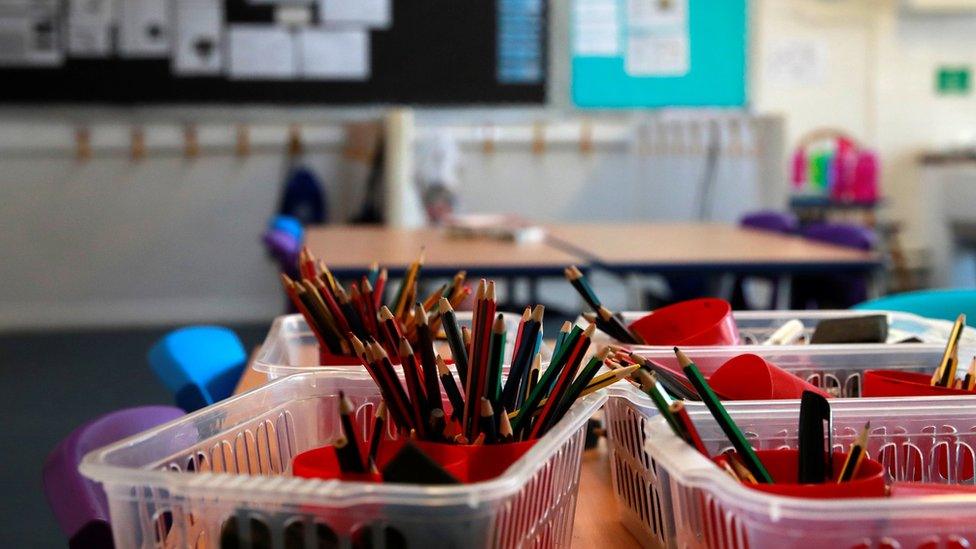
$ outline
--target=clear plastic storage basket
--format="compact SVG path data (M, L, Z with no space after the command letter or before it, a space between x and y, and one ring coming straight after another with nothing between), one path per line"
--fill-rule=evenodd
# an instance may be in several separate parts
M626 413L639 414L638 428L645 436L635 436L632 422L610 422L609 427L628 448L626 454L613 449L611 459L614 481L619 486L618 503L625 511L627 527L647 546L694 548L778 549L789 547L818 548L964 548L976 545L976 496L954 496L817 500L777 496L751 489L734 480L687 444L676 437L661 416L651 416L648 411L618 394L611 398L608 408L632 405ZM883 464L886 480L963 484L976 484L972 474L976 443L976 397L925 398L899 399L839 400L832 402L835 450L847 451L867 420L871 421L868 455ZM757 449L796 448L799 401L788 401L727 403L728 411ZM693 403L688 410L711 456L731 446L705 406Z
M900 345L815 345L728 347L683 347L684 351L707 377L729 360L743 353L752 352L835 396L844 397L844 405L855 402L875 402L859 400L864 371L881 369L931 373L938 365L944 349L944 344L917 343ZM629 530L645 538L658 529L664 516L653 516L651 502L655 496L648 492L634 492L634 486L647 477L649 464L645 460L643 448L649 437L643 421L658 414L650 398L631 385L621 384L612 388L612 393L620 398L612 398L605 411L608 425L608 444L611 452L614 494L622 517ZM636 351L640 355L674 369L679 369L673 349L643 347ZM960 345L959 357L976 356L976 346ZM759 408L777 409L783 401L769 401L755 404ZM746 402L725 402L731 406L745 407ZM843 401L831 400L834 405Z
M436 547L566 547L571 539L586 421L606 401L606 390L579 400L560 422L501 476L486 482L452 486L425 486L310 480L290 476L291 459L301 452L329 444L338 434L337 391L341 389L353 400L360 425L371 424L373 411L380 398L374 383L365 373L331 371L290 376L88 454L80 465L82 473L105 486L116 547Z
M913 336L918 338L924 343L945 343L953 324L947 320L925 318L911 313L884 311L854 310L767 310L765 311L733 311L733 316L743 343L733 348L752 349L767 347L760 344L786 322L794 319L802 321L804 328L804 335L809 339L818 323L825 319L847 318L877 314L887 314L889 329L889 344ZM650 313L629 311L621 313L624 323L629 324L645 316ZM967 327L964 331L961 341L976 345L976 330ZM853 346L858 348L867 346L884 344L843 344L844 347ZM598 331L602 342L608 342L610 337ZM636 349L654 348L650 346L631 346ZM837 344L818 344L815 346L841 346ZM576 322L583 323L581 318Z

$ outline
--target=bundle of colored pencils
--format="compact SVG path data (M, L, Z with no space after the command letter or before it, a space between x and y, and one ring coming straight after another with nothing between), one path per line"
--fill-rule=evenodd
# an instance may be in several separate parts
M318 260L305 248L300 253L298 269L301 278L297 282L282 272L281 280L286 293L303 316L316 337L323 353L335 356L353 356L352 336L362 341L372 337L390 354L397 354L401 336L415 344L419 342L418 312L435 308L442 297L454 307L458 307L472 292L465 284L465 271L458 272L449 283L443 285L419 303L420 307L413 305L418 296L418 284L423 262L423 255L409 267L389 307L383 304L383 296L388 277L387 271L374 263L361 280L351 283L348 290L333 275L325 263ZM438 312L425 317L431 333L437 333L440 321Z
M618 315L612 312L604 306L597 296L586 277L579 268L574 265L564 269L564 275L581 297L592 309L594 313L582 315L589 321L595 323L598 329L621 342L628 344L645 344L641 337L628 328Z
M434 348L428 318L420 303L416 307L417 347L401 336L392 356L372 334L363 339L352 333L349 340L357 356L378 386L389 415L397 430L423 440L469 444L488 444L540 438L562 418L576 400L626 377L632 369L596 376L609 352L607 347L583 364L596 326L567 328L561 333L551 365L542 372L540 353L544 307L526 308L516 334L509 374L503 383L502 367L505 362L506 328L502 315L496 313L495 284L481 279L477 289L473 323L469 339L459 327L453 308L447 298L442 297L438 304L438 311L454 361L457 378ZM403 366L402 382L393 365L396 360Z

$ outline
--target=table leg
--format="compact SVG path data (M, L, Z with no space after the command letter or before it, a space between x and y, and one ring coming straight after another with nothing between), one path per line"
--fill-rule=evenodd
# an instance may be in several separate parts
M779 277L776 282L775 293L773 303L774 308L778 310L786 310L790 308L791 300L792 280L792 276L788 274L784 274Z

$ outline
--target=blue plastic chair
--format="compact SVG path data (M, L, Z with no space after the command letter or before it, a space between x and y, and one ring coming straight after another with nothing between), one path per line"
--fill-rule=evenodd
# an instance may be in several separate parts
M147 406L120 410L104 415L86 423L73 431L48 455L43 468L43 481L44 493L60 527L67 535L69 548L112 548L113 544L107 499L104 491L100 485L82 476L78 469L79 464L84 456L91 451L183 416L184 411L170 406Z
M246 364L247 356L242 343L232 330L217 326L192 326L173 331L161 338L149 351L148 358L151 368L163 383L174 395L177 406L189 412L199 409L224 399L232 394Z
M908 292L886 296L857 304L852 309L869 310L880 310L913 313L924 317L954 321L960 313L965 313L967 318L967 325L976 327L976 290L956 289L939 289Z

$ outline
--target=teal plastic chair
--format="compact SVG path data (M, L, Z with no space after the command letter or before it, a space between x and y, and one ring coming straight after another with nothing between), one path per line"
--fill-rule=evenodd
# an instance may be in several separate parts
M174 395L177 406L189 412L199 409L229 397L233 392L246 364L247 356L241 341L232 330L218 326L191 326L172 331L159 340L150 350L147 357L151 368L158 377Z
M958 289L916 291L891 295L863 302L856 305L852 309L882 310L911 313L926 317L954 321L960 313L965 313L967 318L967 325L976 327L976 290Z

